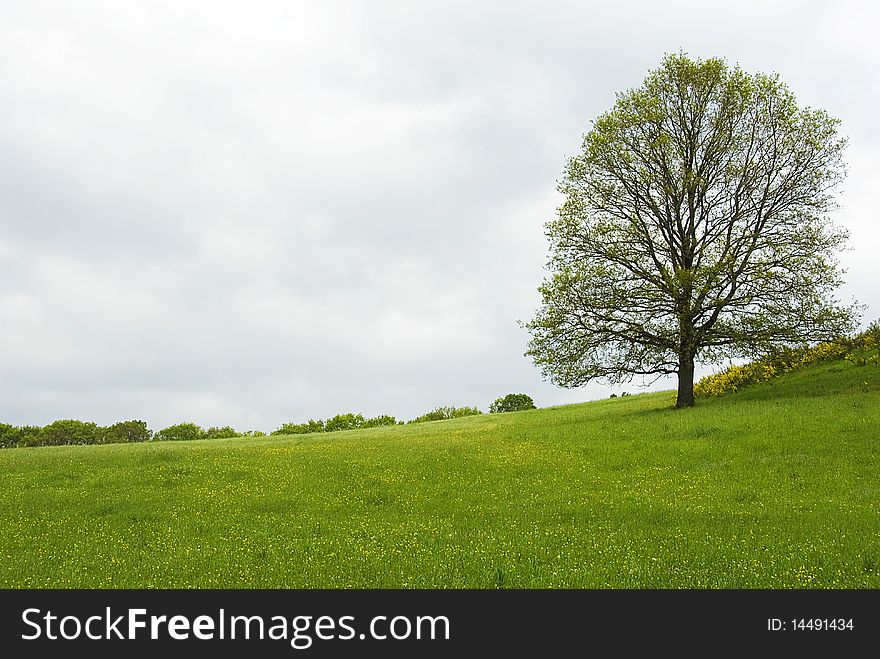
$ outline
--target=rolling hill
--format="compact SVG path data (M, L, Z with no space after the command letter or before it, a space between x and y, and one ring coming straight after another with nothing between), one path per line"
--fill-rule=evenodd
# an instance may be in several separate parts
M880 588L880 367L838 361L807 367L734 394L702 400L695 409L672 410L673 392L662 392L568 406L402 426L304 436L96 446L64 446L0 451L0 586L7 588L294 588L298 587L539 588Z

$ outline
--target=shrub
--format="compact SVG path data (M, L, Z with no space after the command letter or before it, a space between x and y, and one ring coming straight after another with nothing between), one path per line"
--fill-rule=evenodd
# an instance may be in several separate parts
M362 427L366 428L397 425L397 421L395 417L390 415L382 415L366 420L365 421Z
M21 447L34 446L39 446L42 428L38 426L23 426L16 429L19 438L18 441L17 446Z
M299 424L289 423L284 423L281 427L270 433L272 436L281 435L308 434L318 432L324 432L325 429L323 420L310 420L306 423Z
M203 437L203 430L197 424L188 422L170 426L156 433L154 439L157 441L183 441L199 439Z
M148 429L146 422L138 420L131 420L116 423L104 429L102 441L105 443L130 443L151 441L153 432Z
M48 445L53 446L57 445L72 444L80 445L101 443L103 439L103 429L92 422L88 422L69 419L54 421L41 429L33 445Z
M218 439L239 437L239 433L230 426L220 428L216 427L211 427L202 432L202 437L208 439Z
M20 429L9 424L0 423L0 448L9 448L17 446L20 438Z
M867 364L880 364L880 321L873 321L865 331L855 337L852 342L852 348L845 358L852 363L858 366L863 366Z
M242 437L255 438L262 438L267 436L265 432L258 430L250 430L242 432L238 435Z
M536 409L533 399L529 396L525 394L508 394L505 396L497 399L490 405L489 412L494 413L520 411Z
M432 411L425 414L408 422L411 423L418 423L432 421L449 419L482 414L480 410L475 407L467 407L458 408L451 406L441 406Z
M745 386L766 381L778 375L811 364L832 360L845 359L857 365L880 362L876 351L880 344L880 323L875 321L863 332L851 338L842 338L833 342L824 342L813 345L794 348L783 348L763 356L750 363L742 365L731 365L718 373L704 377L694 385L695 396L719 396L737 391Z
M332 432L336 431L358 429L364 427L365 420L362 414L345 413L347 414L339 414L327 420L324 426L326 432Z
M858 336L868 343L872 347L880 347L880 320L874 320L868 327L865 332L864 332Z

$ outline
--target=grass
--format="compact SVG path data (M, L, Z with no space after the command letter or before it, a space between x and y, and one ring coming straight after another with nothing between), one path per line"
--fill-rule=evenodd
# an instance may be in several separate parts
M698 408L675 411L669 391L577 405L387 428L284 438L216 440L138 445L55 447L0 450L0 586L8 588L72 587L197 588L393 587L540 588L879 588L880 575L880 367L839 361L805 369L728 396L700 401Z

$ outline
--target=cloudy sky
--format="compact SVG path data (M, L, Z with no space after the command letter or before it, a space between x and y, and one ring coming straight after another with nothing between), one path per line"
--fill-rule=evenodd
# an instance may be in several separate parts
M189 1L147 2L0 0L0 422L42 424L63 417L107 422L138 417L157 429L180 420L269 431L286 421L353 411L410 418L442 404L486 406L502 393L527 392L542 406L600 398L633 386L561 390L544 381L523 353L528 336L515 322L531 318L548 250L542 227L559 203L555 183L594 118L613 104L615 92L637 85L668 51L726 58L750 71L778 71L802 104L824 108L841 119L851 142L838 222L851 230L853 249L843 256L849 282L840 296L867 304L866 321L880 316L878 276L880 185L880 56L873 3L737 2L483 2Z

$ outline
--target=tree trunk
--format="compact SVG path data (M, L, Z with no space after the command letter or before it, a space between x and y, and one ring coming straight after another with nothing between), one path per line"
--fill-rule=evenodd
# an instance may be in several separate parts
M694 357L687 354L679 357L678 386L676 408L681 408L694 406L695 402L694 393Z

